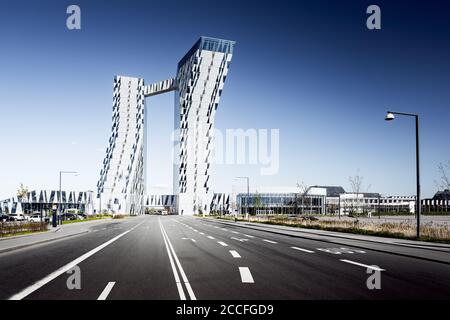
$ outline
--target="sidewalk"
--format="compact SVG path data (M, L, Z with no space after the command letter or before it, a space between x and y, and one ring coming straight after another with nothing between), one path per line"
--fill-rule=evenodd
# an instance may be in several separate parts
M15 236L4 238L0 238L0 254L6 252L30 246L47 242L65 238L78 235L89 232L90 228L96 225L104 223L110 222L114 219L106 219L96 220L62 225L55 228L51 227L49 231L23 235Z

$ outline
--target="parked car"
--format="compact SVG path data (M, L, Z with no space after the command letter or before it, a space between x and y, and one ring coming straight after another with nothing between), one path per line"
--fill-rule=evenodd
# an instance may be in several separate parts
M9 216L6 214L0 214L0 222L6 222L10 220Z
M78 215L77 213L78 219L79 219L83 220L87 218L87 215L83 213L79 213Z
M29 221L32 222L41 222L41 215L39 214L34 214L30 216ZM42 217L42 222L46 222L46 217ZM48 221L48 218L47 219Z
M78 216L72 213L65 213L61 215L61 219L64 221L77 220Z
M9 214L10 221L26 221L25 215L21 214L11 213L13 214Z

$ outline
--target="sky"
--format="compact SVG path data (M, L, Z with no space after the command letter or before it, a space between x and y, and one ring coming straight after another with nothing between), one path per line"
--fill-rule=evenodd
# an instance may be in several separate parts
M177 63L201 35L236 41L234 55L216 116L216 128L223 132L227 129L279 129L279 170L274 175L261 175L261 164L215 164L212 169L212 190L225 193L242 186L233 177L250 176L250 186L293 186L302 181L307 185L340 185L350 192L349 177L359 173L363 178L363 190L390 195L413 195L415 191L415 152L414 123L412 118L398 118L392 122L384 121L386 110L419 113L420 119L422 197L430 197L437 191L438 163L450 161L450 41L449 4L444 1L251 1L182 0L178 1L0 1L0 199L15 196L20 182L30 189L58 188L60 170L76 170L79 176L64 175L63 188L78 190L95 190L111 129L113 79L115 75L143 77L147 84L175 76ZM172 93L147 99L148 133L147 189L151 192L172 193L172 141L174 98ZM81 9L81 30L68 30L66 7L76 3ZM381 30L367 30L367 6L377 4L381 9Z

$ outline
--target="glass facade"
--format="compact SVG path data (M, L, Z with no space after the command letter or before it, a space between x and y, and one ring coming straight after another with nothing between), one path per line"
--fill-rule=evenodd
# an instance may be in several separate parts
M254 193L246 194L242 193L237 195L236 201L238 208L241 213L245 213L248 210L250 214L298 214L302 213L315 214L325 214L326 198L327 197L318 195L307 195L302 197L294 193Z

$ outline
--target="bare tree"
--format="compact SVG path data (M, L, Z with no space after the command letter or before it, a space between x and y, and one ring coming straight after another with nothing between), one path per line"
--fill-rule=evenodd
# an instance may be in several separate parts
M360 173L359 168L354 176L350 176L349 179L350 186L353 193L356 194L356 202L359 202L359 196L363 191L363 182L364 178ZM352 201L352 213L353 211L354 205L354 201ZM363 210L364 212L364 208L363 206ZM370 187L369 185L368 189Z
M440 181L436 183L440 189L447 190L445 189L450 189L450 180L449 175L450 173L447 171L450 171L450 160L446 163L440 163L439 162L438 169L440 176Z
M25 200L28 193L28 187L25 186L21 183L19 188L17 192L17 195L19 199L23 202L23 200Z
M297 187L299 190L299 196L301 200L301 214L303 214L304 213L305 197L309 189L309 187L302 181L301 183L297 183ZM297 198L296 202L297 208L298 206L298 200Z

